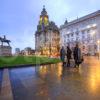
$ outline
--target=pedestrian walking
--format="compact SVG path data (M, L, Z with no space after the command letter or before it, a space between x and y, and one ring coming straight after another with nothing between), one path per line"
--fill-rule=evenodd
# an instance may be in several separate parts
M74 46L73 57L74 55L75 66L74 67L76 67L77 66L78 68L81 63L82 63L83 59L81 52L81 50L78 45L77 43L75 47Z
M63 64L64 67L65 61L65 53L66 55L65 50L63 46L62 47L60 51L60 58Z
M67 67L70 67L70 61L72 53L72 52L69 46L67 46L67 55L66 53L67 59Z

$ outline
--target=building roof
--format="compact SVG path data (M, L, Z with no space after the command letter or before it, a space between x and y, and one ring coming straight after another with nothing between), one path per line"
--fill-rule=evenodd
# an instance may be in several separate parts
M35 33L35 36L40 34L49 30L55 31L59 31L59 29L56 24L52 21L49 21L48 19L48 24L46 25L44 25L44 16L46 16L48 18L47 12L45 8L45 6L43 6L43 9L41 13L40 17L43 17L43 23L42 24L38 24L37 27L37 29Z
M47 12L44 5L43 7L43 11L42 9L41 15L44 15L42 16L47 15Z
M74 24L78 23L87 19L89 19L96 16L100 15L100 10L99 10L95 12L87 15L80 18L78 18L70 22L66 23L63 24L65 25L61 25L60 28L61 29Z
M52 21L49 23L48 29L54 30L56 30L54 31L59 30L56 24Z

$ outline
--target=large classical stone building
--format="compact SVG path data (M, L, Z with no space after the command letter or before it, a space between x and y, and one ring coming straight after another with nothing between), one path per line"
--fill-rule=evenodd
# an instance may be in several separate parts
M71 47L75 46L76 43L80 43L79 44L81 48L83 53L94 55L95 53L100 51L100 10L95 12L80 18L77 18L77 19L70 22L69 22L66 20L64 24L65 25L61 25L60 28L61 46L67 46L65 45L70 44Z
M37 26L37 30L35 34L35 45L36 53L40 54L41 55L53 57L55 57L59 56L59 52L60 46L59 44L60 40L60 33L58 28L53 21L49 21L49 15L48 17L47 12L44 6L43 9L41 13L39 22Z

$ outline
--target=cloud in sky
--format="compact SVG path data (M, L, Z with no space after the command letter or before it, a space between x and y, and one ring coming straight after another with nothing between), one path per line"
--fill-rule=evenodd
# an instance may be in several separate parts
M34 36L38 22L40 13L41 13L44 4L46 8L49 16L49 19L53 21L59 26L63 24L66 19L66 18L70 21L74 19L76 19L77 16L81 17L88 14L100 9L100 0L0 0L0 36L4 35L8 35L7 36L12 42L11 44L13 48L13 52L14 50L14 48L18 47L22 49L23 49L26 47L30 47L35 48L35 40Z

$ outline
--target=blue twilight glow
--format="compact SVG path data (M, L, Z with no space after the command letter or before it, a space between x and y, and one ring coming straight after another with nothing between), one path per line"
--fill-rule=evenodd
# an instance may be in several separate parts
M13 48L13 52L14 50L14 48L18 47L22 49L26 47L30 47L35 48L35 40L34 35L38 22L40 13L41 13L44 4L45 6L49 16L49 19L53 21L59 26L64 23L67 17L68 21L70 21L77 18L77 16L80 17L88 14L100 9L100 0L0 0L0 36L4 35L8 36L6 37L12 41L12 43L11 44Z

